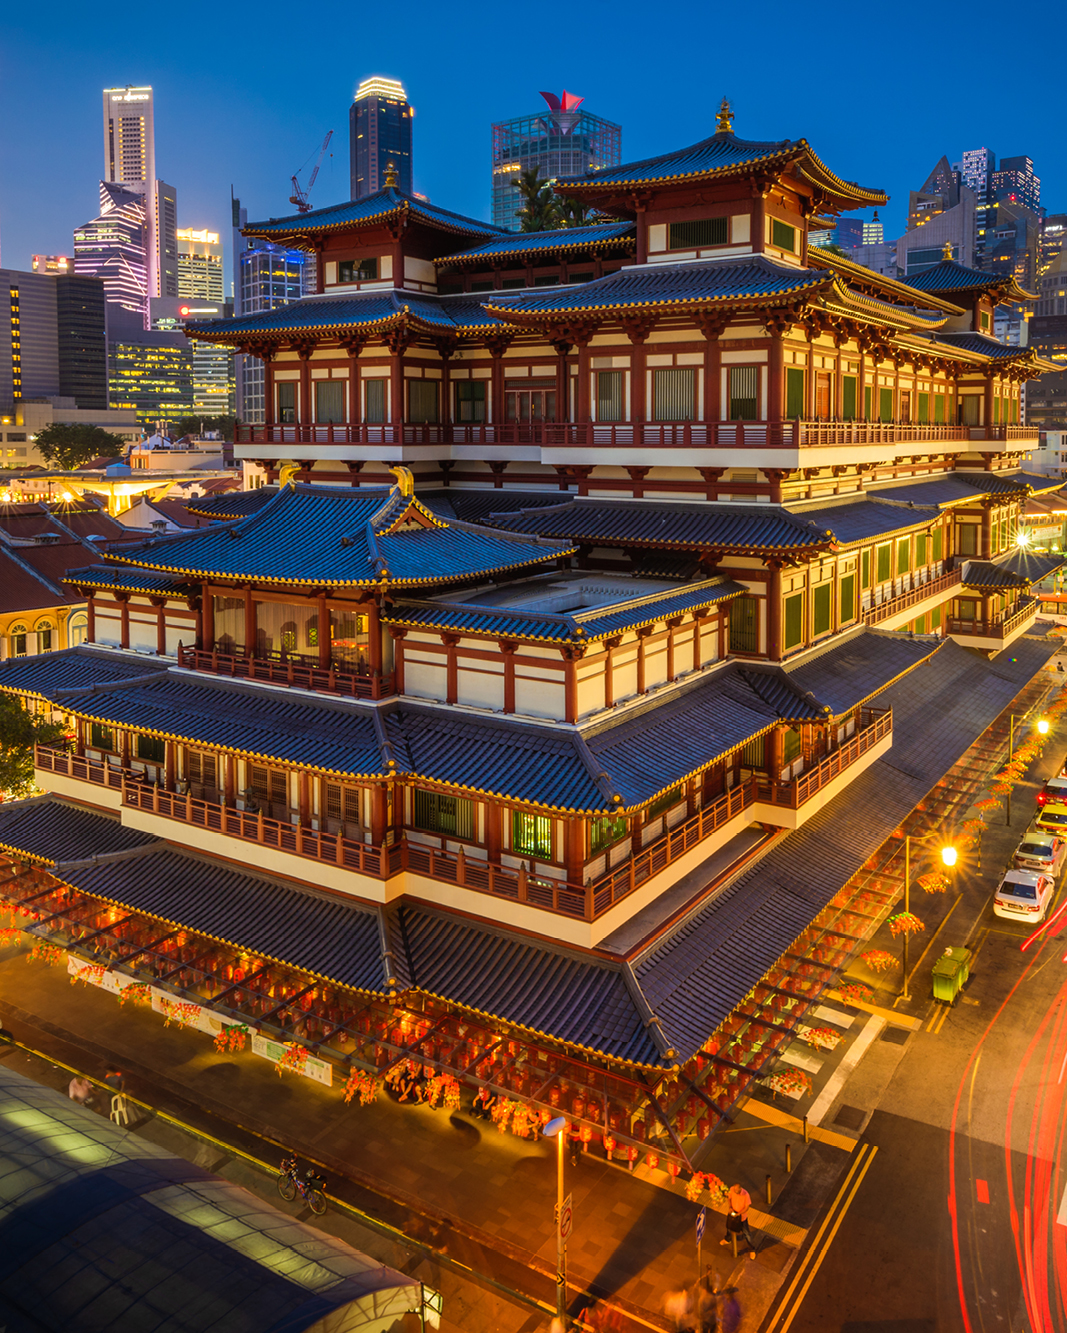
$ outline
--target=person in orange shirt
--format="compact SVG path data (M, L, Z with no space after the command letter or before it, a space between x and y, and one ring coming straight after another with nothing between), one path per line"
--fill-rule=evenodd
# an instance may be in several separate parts
M751 1195L739 1183L731 1186L727 1197L728 1211L726 1222L726 1235L719 1243L724 1246L728 1245L732 1234L736 1234L749 1248L751 1261L756 1257L755 1243L749 1230L747 1218L751 1207Z

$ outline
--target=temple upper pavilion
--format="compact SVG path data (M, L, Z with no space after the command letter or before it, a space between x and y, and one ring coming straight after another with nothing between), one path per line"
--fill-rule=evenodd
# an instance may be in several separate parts
M691 148L557 185L594 211L589 225L552 233L505 234L397 191L250 227L247 233L316 252L319 292L287 307L191 330L265 360L269 420L243 429L238 449L269 471L264 487L195 502L206 528L109 547L67 579L87 602L87 643L71 650L0 661L0 689L68 722L71 748L37 750L38 799L0 808L0 843L14 872L0 890L34 930L119 988L137 983L214 1021L301 1043L322 1077L384 1077L408 1060L471 1089L487 1085L532 1118L564 1110L579 1133L620 1154L692 1167L731 1107L765 1091L807 1016L894 904L857 880L987 727L1038 679L1056 644L1038 633L1034 586L1062 561L1028 551L1024 504L1059 484L1026 472L1019 391L1045 364L991 338L994 308L1021 295L1011 281L944 261L905 285L807 245L812 223L886 198L835 176L803 139L757 144L736 138L724 106L717 134Z

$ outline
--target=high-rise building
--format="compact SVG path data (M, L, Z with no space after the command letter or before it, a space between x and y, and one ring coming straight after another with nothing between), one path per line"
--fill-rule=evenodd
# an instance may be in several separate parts
M876 209L870 222L864 221L862 225L862 243L865 246L884 244L884 227Z
M74 231L75 272L80 275L97 277L103 280L110 314L115 314L127 329L133 330L138 320L142 329L147 327L149 288L148 228L144 196L121 185L104 181L100 183L100 214Z
M415 110L409 105L403 85L398 81L374 75L359 83L350 110L350 198L357 199L376 193L385 186L386 169L389 162L395 164L399 190L408 195L413 194L412 141L412 120Z
M963 153L961 161L961 174L963 183L975 194L977 202L981 205L992 201L992 178L995 170L996 156L992 150L983 147L975 150L967 150Z
M949 164L947 157L942 156L919 190L911 192L909 198L908 231L915 230L925 225L935 217L959 204L962 182L961 173Z
M155 191L155 226L158 281L152 295L163 297L178 296L178 239L176 189L162 181L157 181Z
M74 260L72 256L58 255L51 256L47 255L33 254L31 258L31 272L56 276L74 272Z
M179 298L154 298L151 303L151 321L153 331L179 337L177 344L188 350L191 358L192 412L203 417L234 416L234 353L230 348L198 339L183 340L186 323L233 317L233 304L221 299L183 297Z
M177 296L185 300L219 302L224 302L223 252L219 233L204 229L182 228L177 230L178 257Z
M545 92L540 93L548 105L548 113L520 117L492 124L492 219L495 225L515 231L522 229L518 213L524 203L514 185L519 172L536 169L543 180L550 180L617 166L621 163L621 126L578 109L584 100L565 91L561 97Z
M1032 160L1025 156L1001 158L999 168L993 175L993 201L1024 205L1035 213L1040 213L1040 179L1034 172Z
M192 347L181 333L153 331L140 332L135 338L122 337L109 341L109 387L110 405L114 408L136 411L137 419L145 426L153 428L158 421L174 421L195 411Z
M98 278L0 270L0 403L5 411L20 401L69 399L70 406L83 410L107 409L107 351L106 346L104 284Z
M159 277L158 248L154 202L156 181L154 131L154 98L151 86L127 86L103 90L104 182L125 187L127 191L141 196L145 213L148 295L158 295Z
M1042 276L1047 273L1055 260L1063 253L1067 239L1067 212L1044 216L1041 221L1041 230L1039 238L1038 273Z
M234 313L238 315L256 313L286 305L315 291L315 256L302 251L288 249L257 238L246 240L240 230L248 223L247 210L241 207L239 199L232 199ZM265 420L265 376L263 360L252 355L235 353L234 369L236 416L244 424L262 424Z

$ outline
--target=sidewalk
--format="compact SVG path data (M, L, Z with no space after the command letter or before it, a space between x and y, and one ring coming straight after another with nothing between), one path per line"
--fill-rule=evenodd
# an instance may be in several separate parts
M384 1096L371 1106L345 1105L338 1090L289 1074L278 1077L271 1062L246 1052L218 1055L206 1035L162 1023L150 1010L119 1006L114 997L89 985L71 985L65 971L28 960L9 945L0 950L0 1017L15 1039L99 1077L112 1059L125 1069L129 1094L220 1137L220 1122L239 1147L241 1131L273 1141L323 1165L336 1194L343 1180L354 1182L351 1202L411 1235L433 1236L432 1245L487 1276L551 1304L555 1257L555 1175L550 1144L518 1139L458 1113L397 1105ZM617 1169L591 1152L567 1169L567 1188L573 1194L575 1227L568 1246L569 1278L576 1294L586 1289L619 1305L645 1327L667 1327L660 1312L667 1291L692 1284L697 1275L694 1225L698 1209L662 1171L663 1185ZM766 1162L777 1153L774 1190L785 1182L781 1143L789 1131L741 1116L705 1168L746 1185L754 1199L753 1222L767 1226L755 1264L718 1246L722 1223L710 1211L703 1255L719 1286L737 1286L748 1329L756 1329L825 1194L848 1158L841 1148L812 1144L829 1157L812 1177L820 1186L814 1198L809 1181L803 1207L783 1194L784 1214L774 1222L759 1214ZM535 1313L519 1327L526 1333L548 1325Z

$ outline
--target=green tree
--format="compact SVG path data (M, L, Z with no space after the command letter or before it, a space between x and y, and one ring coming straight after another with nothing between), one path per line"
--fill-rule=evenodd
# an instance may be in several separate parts
M186 416L179 419L173 426L177 437L188 435L198 435L203 431L217 431L224 440L234 440L236 417L227 415L218 416Z
M53 423L37 433L35 444L48 463L70 471L97 457L120 457L125 443L122 438L97 426L82 424Z
M538 168L532 168L520 172L513 182L514 187L519 190L523 200L523 207L518 211L522 232L539 232L556 229L561 224L558 202L549 182L541 179Z
M34 743L55 748L66 748L68 738L63 726L26 711L14 696L4 695L0 697L0 793L4 799L17 799L31 795L35 789L34 776L33 749Z
M558 226L563 228L582 227L588 225L589 205L578 199L563 197L556 195L556 202L559 218Z

